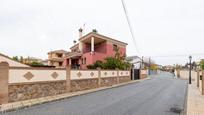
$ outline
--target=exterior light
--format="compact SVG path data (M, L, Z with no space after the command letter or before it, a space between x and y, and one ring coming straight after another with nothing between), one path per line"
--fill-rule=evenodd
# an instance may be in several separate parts
M191 75L192 63L191 65L192 56L189 56L189 62L190 60L189 66L190 64L189 75L189 84L191 84Z

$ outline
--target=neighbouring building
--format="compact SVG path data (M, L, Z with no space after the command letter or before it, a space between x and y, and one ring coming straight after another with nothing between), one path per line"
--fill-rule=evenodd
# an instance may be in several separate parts
M27 65L14 60L8 56L5 55L0 53L0 62L7 62L8 63L10 67L31 67Z
M141 58L138 56L129 56L125 59L132 64L134 69L140 69L144 66L142 62L142 58Z
M96 32L91 32L83 36L82 35L82 29L80 29L79 32L79 38L78 43L77 43L69 49L72 51L66 54L68 55L65 56L64 65L69 65L73 68L78 69L87 69L87 65L93 64L94 63L98 60L104 61L103 60L107 57L111 57L115 56L115 53L118 48L121 55L126 55L126 49L127 43L122 42L112 38L99 34L95 31ZM61 64L62 66L62 63Z
M48 52L48 66L54 66L58 68L65 67L65 65L63 64L65 57L68 52L64 50L54 50L56 51L52 51Z

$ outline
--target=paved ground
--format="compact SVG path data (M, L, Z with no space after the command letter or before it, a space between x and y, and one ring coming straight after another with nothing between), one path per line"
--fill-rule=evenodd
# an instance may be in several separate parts
M193 81L192 80L192 84L188 86L188 94L187 109L187 115L204 115L204 108L203 110L204 106L204 97L199 90L196 85L196 82L195 81L197 80Z
M136 83L111 89L101 91L80 96L67 99L36 106L31 107L27 109L7 113L4 115L177 115L179 111L184 109L184 104L186 95L187 81L185 80L172 79L170 74L163 73L158 76L154 77L150 80L145 81L140 83Z

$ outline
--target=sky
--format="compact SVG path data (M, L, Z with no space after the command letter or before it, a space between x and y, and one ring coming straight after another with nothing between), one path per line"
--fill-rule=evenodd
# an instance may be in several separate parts
M68 50L73 45L73 41L79 39L78 29L85 24L84 33L85 35L94 29L98 29L98 33L128 43L127 50L127 56L136 55L150 57L157 63L162 65L173 64L183 64L187 62L189 54L193 56L193 61L197 61L200 59L204 58L204 50L203 46L204 42L204 0L124 0L128 13L135 37L136 42L139 53L135 48L123 9L121 0L0 0L0 53L1 53L11 56L25 56L23 57L31 56L46 59L48 51L60 49Z

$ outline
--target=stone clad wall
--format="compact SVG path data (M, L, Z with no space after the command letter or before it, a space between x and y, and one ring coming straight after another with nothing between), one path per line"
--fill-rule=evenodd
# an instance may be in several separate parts
M117 77L110 77L108 78L101 78L101 84L102 88L104 86L110 86L116 84L117 84L118 80L117 82Z
M131 80L131 77L129 76L120 76L119 79L119 83L122 83L127 82Z
M38 83L21 84L9 85L9 102L21 101L24 100L38 98L42 97L55 95L64 93L66 92L65 88L66 82L64 81L60 81L56 82L52 82Z
M102 69L94 70L71 70L70 67L62 68L43 68L21 67L9 67L8 63L4 62L0 64L0 79L1 77L0 84L0 104L25 100L38 98L48 96L78 91L91 89L106 86L110 86L116 84L125 82L130 81L131 77L130 76L130 71L112 70L100 70Z

